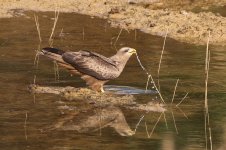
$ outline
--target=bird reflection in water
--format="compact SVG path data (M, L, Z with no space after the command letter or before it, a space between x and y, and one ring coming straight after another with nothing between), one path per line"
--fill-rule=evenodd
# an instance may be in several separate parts
M58 121L54 124L46 128L44 131L60 130L71 131L76 131L79 133L87 133L99 131L100 129L108 127L112 127L119 135L124 136L131 136L135 133L134 132L130 127L127 122L123 113L120 108L113 106L108 106L104 108L90 109L85 112L81 111L82 112L75 112L67 114L62 118L58 119Z

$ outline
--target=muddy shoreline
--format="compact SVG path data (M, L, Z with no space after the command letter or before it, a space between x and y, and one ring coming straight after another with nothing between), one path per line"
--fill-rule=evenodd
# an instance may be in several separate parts
M209 30L211 33L210 44L215 45L226 45L226 18L217 13L209 12L208 8L213 6L218 7L224 7L226 4L226 0L211 0L207 2L203 1L194 1L186 0L180 1L152 0L115 0L111 1L105 0L88 0L84 1L80 0L69 0L67 1L63 0L51 1L45 0L41 1L33 0L4 0L0 2L1 11L0 12L0 18L11 17L18 15L23 15L22 11L17 10L48 11L55 11L57 7L62 12L73 12L107 19L113 27L119 27L128 30L139 30L152 35L164 36L168 29L168 37L175 39L182 42L190 43L200 45L205 45L207 40L208 32ZM201 10L199 13L192 12L192 10L197 8ZM206 11L202 13L202 9Z

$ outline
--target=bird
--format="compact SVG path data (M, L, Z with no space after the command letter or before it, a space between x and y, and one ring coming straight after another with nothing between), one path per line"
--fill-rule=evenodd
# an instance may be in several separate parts
M104 92L103 85L109 81L115 79L120 76L127 62L132 55L137 53L135 49L133 48L128 47L124 47L118 50L115 55L114 55L110 57L106 57L100 54L91 51L85 50L80 50L76 52L70 51L66 51L56 48L46 47L41 50L40 54L56 62L60 66L65 68L73 75L79 75L86 83L92 90L99 92Z

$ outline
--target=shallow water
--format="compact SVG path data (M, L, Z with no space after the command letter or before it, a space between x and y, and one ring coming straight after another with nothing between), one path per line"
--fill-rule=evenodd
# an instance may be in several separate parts
M84 82L77 77L72 77L63 69L60 70L60 80L56 82L54 74L53 63L44 58L40 58L38 69L33 66L36 48L48 46L48 39L50 35L53 22L54 13L38 13L41 32L42 42L40 46L33 16L33 12L27 12L26 16L22 16L9 19L0 19L1 26L0 31L0 99L1 106L0 113L0 147L5 150L20 149L121 149L128 149L183 150L197 150L205 148L204 116L204 84L205 76L204 72L205 54L206 46L199 46L182 43L167 38L166 45L161 67L160 76L161 93L168 105L171 101L176 80L180 79L175 97L174 104L178 104L188 91L188 97L184 100L179 109L173 106L167 106L166 118L168 129L162 116L151 137L147 138L145 123L146 122L148 132L150 133L159 117L161 113L153 112L149 112L141 122L134 136L129 136L135 128L140 118L144 113L117 107L109 108L94 108L84 102L78 101L68 101L63 98L56 95L46 94L38 94L34 95L28 92L27 88L29 84L34 83L34 76L36 76L36 83L40 85L50 86L85 86ZM114 54L118 48L125 46L129 46L137 49L140 58L143 64L156 80L157 78L157 70L163 42L163 38L144 34L137 31L135 39L135 31L123 31L114 47L114 43L121 29L111 28L108 23L104 20L97 19L71 13L72 14L61 14L55 30L54 46L62 49L75 51L82 49L87 49L109 56ZM226 56L225 47L218 47L210 46L211 56L208 94L209 100L210 121L212 132L213 149L226 149L226 114L225 103L226 95L225 78L226 74L225 61ZM117 79L108 83L110 85L118 85L113 87L113 90L122 90L122 92L129 92L136 93L136 101L139 103L147 103L154 99L159 99L155 93L144 94L141 90L145 90L146 76L133 56L129 61L122 75ZM66 122L65 126L56 130L47 130L62 122ZM103 122L98 121L99 112L106 112L102 114ZM172 116L173 111L178 132L177 135ZM153 90L151 83L148 90ZM112 90L112 86L107 88ZM118 121L112 121L118 118Z

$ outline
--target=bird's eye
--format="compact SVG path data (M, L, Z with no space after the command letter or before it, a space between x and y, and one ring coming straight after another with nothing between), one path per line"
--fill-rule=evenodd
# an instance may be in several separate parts
M130 50L128 49L127 49L123 52L128 52Z

